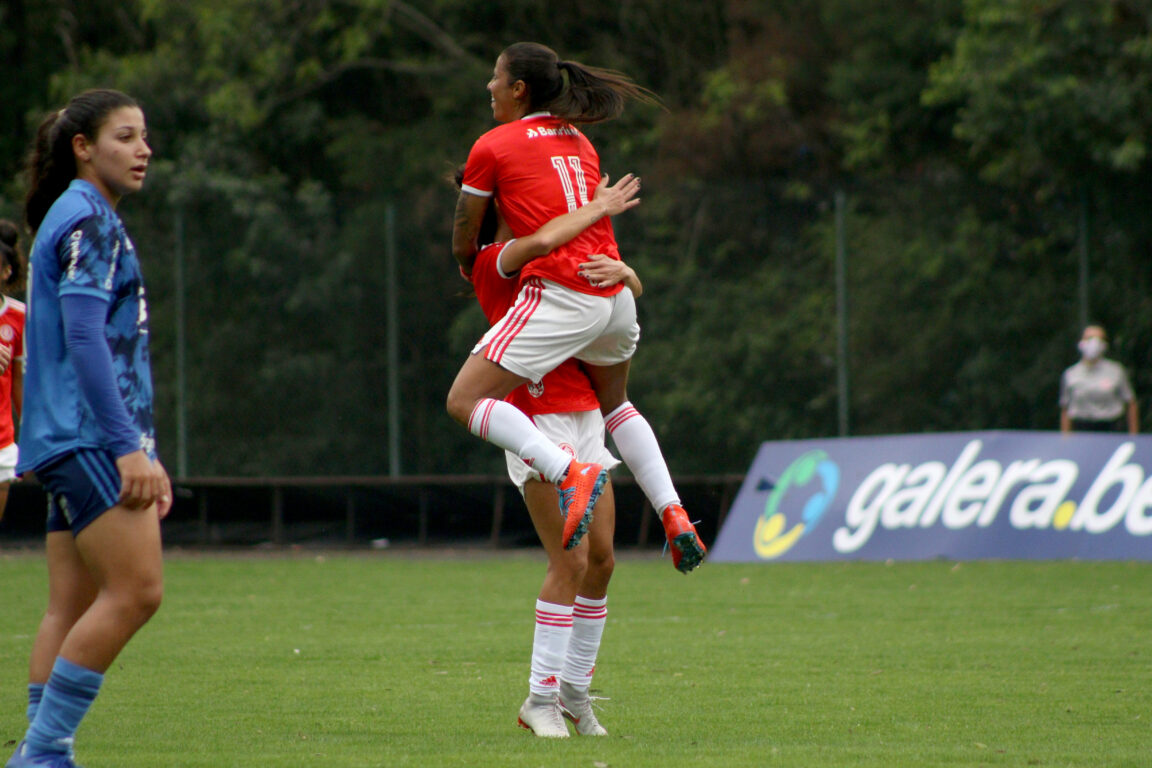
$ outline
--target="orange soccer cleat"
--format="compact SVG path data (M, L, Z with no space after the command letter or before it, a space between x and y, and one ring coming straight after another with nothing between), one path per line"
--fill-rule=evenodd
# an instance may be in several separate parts
M577 546L587 531L592 518L593 509L607 479L607 474L602 465L595 463L583 463L571 460L567 474L558 485L560 509L565 518L565 522L562 542L565 550L569 550Z
M693 524L689 520L685 511L680 505L672 504L665 508L661 518L666 533L667 545L672 553L674 567L679 571L686 574L698 567L705 558L707 550L699 537Z

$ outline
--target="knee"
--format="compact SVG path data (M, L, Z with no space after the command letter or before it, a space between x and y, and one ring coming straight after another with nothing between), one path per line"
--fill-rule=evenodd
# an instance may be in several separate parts
M140 626L147 622L159 609L163 596L163 585L161 579L141 579L122 592L120 601L128 622Z
M449 392L446 401L446 409L449 415L461 425L467 426L473 408L475 404L471 399L465 396L454 387Z
M151 618L160 608L163 598L163 585L159 582L149 585L140 592L138 604L141 615L147 620Z
M586 576L589 581L594 581L599 584L607 584L613 574L615 562L613 551L608 551L592 553L588 559Z
M64 626L72 626L89 609L97 595L96 587L78 586L73 589L50 590L45 620Z
M581 559L577 562L573 563L566 573L567 581L574 589L579 587L583 582L588 571L588 564L585 559Z
M588 570L588 560L582 548L581 551L566 552L566 557L557 558L550 566L556 579L574 591L583 583Z
M65 632L76 623L92 603L58 603L50 600L42 620L42 625L53 627L56 631Z

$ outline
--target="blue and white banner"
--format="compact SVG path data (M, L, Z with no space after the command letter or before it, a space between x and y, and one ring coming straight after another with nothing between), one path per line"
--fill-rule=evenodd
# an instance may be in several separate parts
M708 557L715 562L859 560L972 559L1152 559L1152 437L1109 434L998 431L770 442L762 444Z

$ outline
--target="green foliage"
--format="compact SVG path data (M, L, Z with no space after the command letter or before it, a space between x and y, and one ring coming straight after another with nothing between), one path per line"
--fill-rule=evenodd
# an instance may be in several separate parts
M838 54L829 67L828 92L838 106L838 116L832 126L842 153L845 169L861 173L898 174L912 165L947 161L952 116L946 107L925 107L921 95L927 83L930 66L949 51L960 20L960 3L947 0L879 5L859 0L826 3L828 24L837 30Z
M1152 33L1146 11L1124 3L1079 3L985 0L970 0L966 6L966 24L956 41L955 51L932 66L932 86L924 94L926 104L954 102L962 105L954 133L970 145L974 156L989 178L1011 184L1029 183L1067 189L1100 170L1130 172L1146 167L1152 120L1148 90L1152 83Z
M1089 255L1090 315L1110 328L1114 355L1133 369L1137 393L1152 390L1152 191L1146 183L1152 103L1152 25L1139 4L913 0L884 5L862 0L704 3L676 0L541 5L527 0L400 2L396 0L95 0L11 1L0 7L0 52L22 75L0 83L0 215L19 218L21 160L35 122L80 88L103 84L129 91L144 103L156 156L146 191L120 207L143 257L150 286L162 454L174 462L177 408L186 408L190 474L377 473L389 469L388 380L400 381L403 472L501 471L500 452L468 435L444 415L443 400L458 367L483 327L448 252L454 192L445 178L491 121L485 86L498 51L515 40L540 39L568 58L622 70L659 95L663 108L633 106L619 120L587 128L611 176L637 171L644 179L644 204L615 222L625 258L639 270L648 290L640 305L644 335L628 393L655 425L675 472L740 471L762 440L830 435L837 432L834 194L845 191L851 432L861 434L902 431L1055 427L1057 376L1073 359L1080 307L1076 282L1081 241ZM183 264L188 371L184 400L176 390L177 265ZM392 363L384 307L390 289L397 290L399 350ZM397 284L389 285L384 255L395 245Z

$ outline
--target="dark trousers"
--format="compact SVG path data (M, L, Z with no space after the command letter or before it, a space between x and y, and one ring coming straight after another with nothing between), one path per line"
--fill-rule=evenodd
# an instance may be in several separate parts
M1073 419L1071 423L1072 430L1078 432L1127 432L1127 423L1125 418L1121 417L1113 420L1102 421Z

